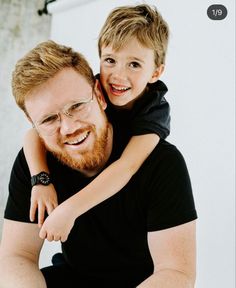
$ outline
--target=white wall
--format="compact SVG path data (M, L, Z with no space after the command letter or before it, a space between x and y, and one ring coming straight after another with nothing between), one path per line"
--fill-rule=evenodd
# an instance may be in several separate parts
M189 169L198 213L198 265L197 288L211 287L218 288L226 287L231 288L235 287L234 277L235 265L235 228L234 224L235 218L235 187L234 183L235 167L235 136L235 102L234 98L235 90L234 82L235 78L235 33L234 29L235 15L234 1L226 0L220 2L228 8L228 16L223 21L215 21L208 19L206 11L213 1L201 0L196 1L182 0L177 1L167 0L145 1L146 3L155 4L169 24L171 31L171 37L167 60L166 72L162 79L166 82L169 88L167 99L170 103L172 108L172 125L171 134L168 140L176 144L184 155ZM135 3L141 3L136 1L98 0L80 6L74 5L72 9L53 14L52 23L51 38L63 44L71 45L86 56L97 74L99 70L99 62L97 50L97 37L100 29L108 13L113 7ZM72 0L61 0L60 2L76 3Z

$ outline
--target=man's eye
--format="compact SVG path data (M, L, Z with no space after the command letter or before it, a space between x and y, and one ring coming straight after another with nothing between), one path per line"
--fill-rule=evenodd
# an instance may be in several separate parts
M73 104L69 109L69 111L78 110L82 108L83 107L83 103L78 103L80 102Z
M53 122L57 120L58 119L58 115L53 115L51 116L50 116L41 121L41 124L48 124Z
M130 65L131 68L138 68L142 66L137 62L131 62Z

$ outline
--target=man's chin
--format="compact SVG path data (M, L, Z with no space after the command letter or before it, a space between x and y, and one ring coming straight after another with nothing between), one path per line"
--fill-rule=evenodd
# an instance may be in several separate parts
M96 151L91 152L87 152L82 155L78 155L73 157L71 156L67 153L63 153L59 152L51 151L53 154L59 161L73 169L81 171L88 170L92 170L92 171L97 169L102 165L104 158L104 151L101 153L100 151L94 152Z
M78 153L77 155L74 151L72 155L71 156L69 152L61 150L56 150L52 148L54 147L50 147L44 142L45 147L46 145L47 150L51 152L56 158L64 164L75 170L88 171L96 171L96 170L101 168L105 163L107 159L106 151L107 151L109 125L107 121L106 125L103 130L99 136L100 137L95 137L94 146L93 148L87 151L81 152L83 153L79 152Z

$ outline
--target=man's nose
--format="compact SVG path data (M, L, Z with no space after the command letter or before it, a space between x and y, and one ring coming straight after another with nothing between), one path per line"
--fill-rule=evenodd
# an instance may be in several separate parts
M62 115L61 118L60 133L63 135L67 135L72 134L81 127L81 125L80 121L76 120L72 117L68 115Z

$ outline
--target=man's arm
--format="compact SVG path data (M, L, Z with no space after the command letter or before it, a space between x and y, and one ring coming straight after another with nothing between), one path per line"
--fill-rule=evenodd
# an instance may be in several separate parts
M2 238L0 249L0 288L46 288L46 284L43 276L38 266L39 254L43 244L43 240L39 238L39 229L37 224L25 223L4 219Z
M195 283L196 263L196 220L188 223L171 228L159 231L151 232L148 233L148 242L150 251L154 264L154 273L137 287L142 288L193 288Z

